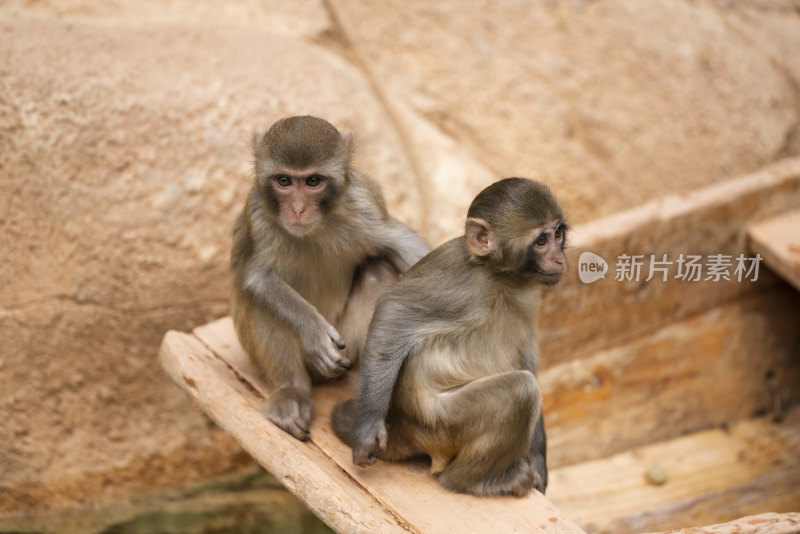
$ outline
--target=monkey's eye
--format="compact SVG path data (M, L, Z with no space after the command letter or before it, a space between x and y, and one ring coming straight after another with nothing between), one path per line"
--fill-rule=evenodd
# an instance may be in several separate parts
M547 237L544 233L537 238L534 242L537 246L543 246L547 244Z
M563 229L560 228L556 230L554 235L557 240L559 240L563 237L564 233Z
M306 184L310 187L315 187L321 184L324 178L320 175L312 175L306 180Z
M281 175L276 178L276 183L281 187L287 187L291 185L292 181L290 177L283 175Z

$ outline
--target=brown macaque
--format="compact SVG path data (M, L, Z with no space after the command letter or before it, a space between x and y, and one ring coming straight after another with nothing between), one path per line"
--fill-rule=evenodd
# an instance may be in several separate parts
M232 311L237 335L248 355L273 386L264 410L266 417L298 439L307 440L312 416L311 383L339 377L354 365L362 351L379 290L391 283L429 251L429 247L409 228L388 215L379 186L352 167L353 142L325 120L309 116L284 118L253 140L255 180L243 211L235 224L231 263L234 276Z
M551 191L540 183L522 178L506 178L486 188L471 203L463 236L447 242L421 260L379 298L361 360L355 398L335 407L331 422L337 435L353 449L353 462L358 465L371 465L375 460L398 461L422 455L430 456L432 472L444 487L459 492L481 495L526 495L533 487L544 492L547 484L546 441L541 405L541 394L536 375L538 355L535 327L542 286L556 284L568 267L564 251L567 227L562 209Z

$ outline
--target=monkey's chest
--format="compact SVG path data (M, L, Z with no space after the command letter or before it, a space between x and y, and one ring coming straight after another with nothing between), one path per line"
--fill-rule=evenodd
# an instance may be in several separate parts
M493 329L478 329L456 340L451 339L441 343L434 344L431 349L417 355L419 361L415 364L426 369L426 376L431 377L434 389L445 390L463 385L481 378L523 368L523 355L528 345L532 342L530 329L525 327L513 328L497 327Z
M283 279L308 302L316 308L328 321L333 322L342 314L352 287L355 273L359 263L357 259L345 254L333 260L311 254L307 254L300 257L288 272L283 273Z
M334 322L343 312L351 288L355 267L347 271L341 270L334 272L328 272L316 277L296 277L289 283L303 298L311 304L329 321Z

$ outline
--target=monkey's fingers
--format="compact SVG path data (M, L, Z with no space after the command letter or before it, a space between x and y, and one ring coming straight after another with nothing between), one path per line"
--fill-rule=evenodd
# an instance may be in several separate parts
M336 336L331 336L331 339L334 343L338 349L343 350L346 348L346 345L342 338L338 336L338 332Z
M328 325L328 335L331 340L336 346L340 350L346 349L346 345L344 340L336 328L331 325Z
M316 354L314 359L316 367L325 378L335 378L342 375L348 370L352 368L352 364L349 359L339 352L330 347L322 349Z
M331 351L329 354L329 358L333 366L335 367L334 372L340 374L344 371L348 370L352 368L352 363L343 353L336 351Z

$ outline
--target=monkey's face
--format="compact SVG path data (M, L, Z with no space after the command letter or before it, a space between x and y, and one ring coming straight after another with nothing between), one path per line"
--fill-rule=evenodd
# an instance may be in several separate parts
M280 172L269 176L265 188L265 194L282 227L292 235L300 237L310 234L319 227L332 199L336 197L335 190L335 181L325 174L312 172L313 173Z
M565 223L559 219L546 225L533 229L530 234L527 247L522 262L521 272L524 276L535 279L541 283L551 285L558 282L567 269L567 260L564 252L567 228Z
M480 262L496 271L523 277L544 284L551 285L558 282L567 269L567 263L564 251L566 238L567 226L563 220L554 220L544 225L531 228L529 223L517 225L508 225L504 232L497 230L486 220L478 218L468 218L465 230L465 242L470 253Z

